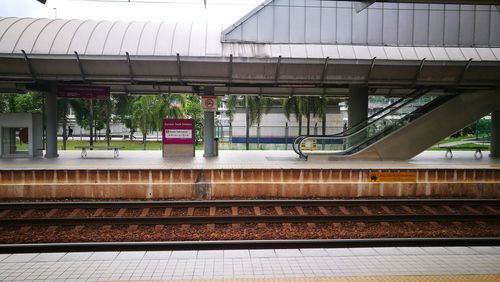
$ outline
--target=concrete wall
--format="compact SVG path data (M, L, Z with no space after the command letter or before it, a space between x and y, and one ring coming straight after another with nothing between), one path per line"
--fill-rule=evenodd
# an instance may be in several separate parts
M0 199L64 199L105 199L192 199L255 198L338 198L347 197L351 198L362 197L447 197L500 198L500 169L420 169L416 170L400 169L369 170L365 169L227 169L204 170L186 169L184 170L32 170L18 171L0 170ZM387 173L395 175L411 174L413 179L389 179L373 182L371 176L375 173Z
M0 128L28 128L28 135L29 139L28 148L28 155L8 155L8 152L3 152L3 144L0 147L0 157L21 157L25 156L30 157L42 157L43 145L43 119L41 114L37 113L2 113L0 116ZM0 139L2 143L3 141L3 130L0 130Z

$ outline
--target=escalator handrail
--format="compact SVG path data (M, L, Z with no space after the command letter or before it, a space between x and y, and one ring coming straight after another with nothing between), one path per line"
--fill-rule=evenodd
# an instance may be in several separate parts
M366 119L343 131L339 133L327 135L301 135L297 136L294 140L296 139L310 137L335 137L343 135L349 136L353 134L346 135L346 132L354 131L354 129L356 134L360 130L364 129L367 126L374 122L366 122L375 117L390 108L395 107L395 105L400 103L406 99L416 94L417 95L408 101L412 101L426 94L431 89L422 88L418 88L386 107L373 114ZM398 109L407 104L408 103L398 106L392 110L388 113L383 115L375 120L376 121L397 109ZM355 129L362 125L365 125L360 129ZM424 90L423 93L419 91Z
M307 155L303 154L302 150L300 149L300 145L305 139L312 138L320 138L322 139L339 137L346 138L352 136L365 129L369 126L381 119L389 115L424 95L431 90L428 88L419 88L406 95L390 105L372 115L365 120L358 123L349 129L337 134L327 135L301 135L295 138L292 147L297 154L302 158L307 158ZM381 113L388 110L386 109L391 109L390 111L378 117L376 116ZM354 130L358 126L363 125L363 126L355 131ZM377 119L370 121L369 120L375 117ZM412 98L405 102L404 100L408 98ZM354 131L354 132L347 134L345 134L350 131ZM400 103L404 101L401 105L396 105Z
M420 117L424 113L428 112L452 98L457 95L448 95L443 97L439 97L426 104L412 112L406 115L397 122L399 122L416 118ZM372 136L364 142L355 146L344 151L343 156L347 152L351 152L355 149L360 147L362 145L367 143L374 139L381 139L377 137L381 136L379 135L387 136L385 129L373 136ZM299 150L302 155L307 159L307 155L303 154L301 150L299 144ZM314 138L319 138L324 136L317 136ZM300 141L302 141L307 138L304 138ZM314 136L309 136L312 137Z

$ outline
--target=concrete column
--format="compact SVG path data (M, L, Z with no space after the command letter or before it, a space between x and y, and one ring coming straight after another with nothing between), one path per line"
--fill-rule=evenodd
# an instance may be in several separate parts
M215 156L214 147L214 121L215 113L213 112L205 111L204 114L204 157L211 157ZM213 95L214 91L213 87L205 87L204 94L207 95Z
M351 85L349 89L348 114L348 127L350 128L359 123L365 120L368 116L368 87L359 85ZM366 131L362 131L357 134L349 139L349 146L355 145L362 141L362 140L366 139Z
M58 157L57 142L57 103L56 88L51 86L51 91L45 93L45 112L46 134L46 151L45 158L54 158Z
M500 159L500 109L492 113L491 118L491 149L490 156L491 158Z

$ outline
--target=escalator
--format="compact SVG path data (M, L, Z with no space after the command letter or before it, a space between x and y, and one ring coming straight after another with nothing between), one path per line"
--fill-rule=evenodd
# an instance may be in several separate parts
M300 136L295 139L293 148L302 158L311 159L339 160L346 159L379 160L405 160L414 157L437 142L495 110L500 108L500 93L499 89L473 92L467 92L436 96L426 96L428 89L418 89L371 116L364 121L338 134L325 136L319 135Z

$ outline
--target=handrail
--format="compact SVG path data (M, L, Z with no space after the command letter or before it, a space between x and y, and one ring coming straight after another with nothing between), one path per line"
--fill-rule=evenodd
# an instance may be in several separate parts
M304 139L312 137L318 137L322 139L328 138L339 137L348 137L356 134L360 131L365 129L372 124L381 119L401 108L424 95L431 90L428 88L419 88L414 90L408 94L399 99L395 102L371 115L366 119L345 130L341 132L336 134L326 135L300 135L295 138L292 144L293 150L302 158L306 158L308 157L301 152L300 145ZM387 110L391 109L390 111L378 117L376 117ZM404 104L400 104L403 100ZM407 98L412 98L406 101ZM375 118L375 120L371 121L370 120ZM360 128L358 127L363 126ZM351 132L348 134L346 133Z
M420 107L414 111L406 115L401 119L397 122L400 123L407 122L419 117L424 113L428 112L428 108L432 109L441 104L449 99L454 96L447 96L435 99L424 105ZM311 138L323 139L336 138L346 138L351 136L355 134L350 134L343 136L338 135L336 136L321 136L316 135L312 136L308 136L301 139L298 147L299 155L304 158L307 158L308 155L304 154L300 148L300 144L305 140ZM371 140L377 139L378 141L378 136L387 134L387 129L394 128L393 124L375 135L367 139L363 143L348 149L343 152L350 152L356 148L359 148L361 145L372 144ZM371 122L364 127L357 131L356 134L361 131L366 129L382 118L392 113L396 110L404 106L417 99L417 97L400 105L399 107L392 110L386 114L382 116ZM428 92L427 90L424 94Z

